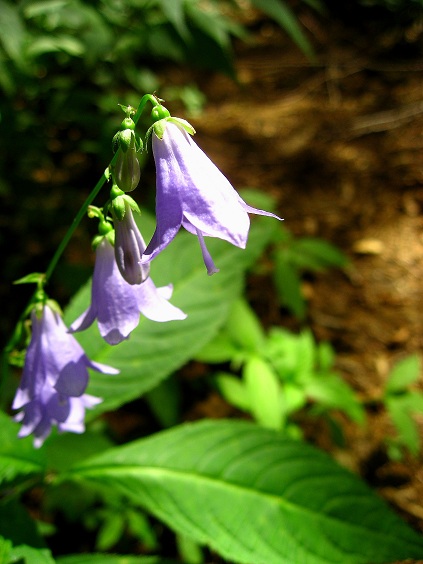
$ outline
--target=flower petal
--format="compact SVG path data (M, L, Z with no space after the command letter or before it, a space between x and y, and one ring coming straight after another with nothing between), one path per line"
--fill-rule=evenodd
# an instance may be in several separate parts
M174 320L184 320L187 316L183 311L169 303L161 294L155 286L151 278L150 278L138 287L138 297L139 309L144 316L153 321L162 322Z

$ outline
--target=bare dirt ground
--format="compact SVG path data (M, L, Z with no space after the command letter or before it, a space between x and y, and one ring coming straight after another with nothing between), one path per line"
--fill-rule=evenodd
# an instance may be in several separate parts
M285 226L297 236L311 235L324 238L339 246L350 257L351 265L347 270L315 275L303 284L309 307L307 322L318 339L330 340L338 353L337 368L366 402L380 396L384 382L394 362L411 353L421 352L423 345L422 299L423 289L423 102L422 22L392 23L387 29L382 23L351 24L333 19L323 20L308 13L302 15L302 21L314 35L317 54L316 63L310 63L273 23L254 20L254 44L237 46L237 70L239 83L214 75L201 78L209 101L204 115L196 123L197 141L238 188L253 187L268 191L277 198L279 212L285 219ZM382 439L393 432L385 412L377 408L368 410L368 422L364 429L346 426L347 444L345 449L335 449L323 428L311 432L311 440L332 452L339 461L363 476L414 526L423 531L423 459L406 458L403 462L389 461ZM250 282L248 292L252 303L266 324L295 326L295 322L280 309L262 277ZM218 409L215 398L210 398L209 410Z

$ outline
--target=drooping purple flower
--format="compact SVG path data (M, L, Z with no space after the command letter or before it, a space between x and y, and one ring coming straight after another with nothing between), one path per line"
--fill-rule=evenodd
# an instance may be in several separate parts
M149 265L140 263L142 255L146 247L145 242L134 219L132 210L128 201L129 196L119 197L124 199L124 213L122 219L118 218L116 214L112 211L115 229L115 254L117 265L122 276L128 284L140 284L149 276Z
M102 401L100 398L87 394L83 394L78 397L67 396L59 393L53 388L46 383L42 388L39 395L37 396L23 407L22 411L15 416L15 420L22 423L18 436L23 438L33 433L34 439L34 445L37 449L41 446L50 433L53 425L56 425L60 432L66 432L83 433L85 429L84 418L85 420L85 409L93 407Z
M91 407L102 400L84 393L89 379L88 368L107 374L117 374L119 371L111 367L90 360L74 337L70 335L59 313L46 302L39 313L39 307L34 308L31 314L32 326L32 336L27 352L21 381L12 405L12 409L23 410L14 418L23 423L19 437L34 433L36 446L40 446L50 432L52 425L57 425L60 430L71 430L81 433L84 429L84 419L85 407Z
M113 246L105 236L96 248L96 259L93 276L91 305L70 327L71 332L80 331L89 327L97 317L100 334L109 344L115 345L126 339L139 322L140 313L152 320L161 322L186 319L186 314L168 302L172 293L172 286L156 288L152 280L148 278L140 284L134 285L128 284L122 277L116 264Z
M156 167L156 230L143 255L142 263L147 263L165 248L173 239L181 227L198 236L205 264L209 275L218 271L205 245L204 236L216 237L227 241L241 248L246 247L250 223L248 213L270 216L279 219L275 214L251 207L242 199L232 186L229 181L192 139L182 124L182 120L174 122L164 120L153 126L152 141L153 151Z

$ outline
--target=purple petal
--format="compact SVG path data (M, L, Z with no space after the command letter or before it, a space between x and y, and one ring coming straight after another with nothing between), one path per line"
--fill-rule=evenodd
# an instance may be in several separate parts
M178 190L184 217L196 228L200 230L203 234L224 239L237 246L244 248L246 243L249 227L249 219L247 213L239 203L239 196L228 180L186 132L173 123L168 123L162 141L153 135L153 148L157 146L162 147L162 151L168 154L169 167L173 173L171 178L165 178L171 185L168 189Z
M135 292L136 286L130 285L123 278L116 264L113 246L104 238L96 250L97 254L96 265L99 260L102 267L93 278L92 300L96 302L96 307L98 314L98 325L101 336L111 345L115 345L126 339L139 322L139 314L138 303Z
M169 303L158 290L150 278L139 286L137 295L138 297L139 308L142 314L149 319L154 321L161 322L186 319L187 315L183 311Z
M87 363L85 358L81 358L76 362L71 362L63 368L54 386L57 392L66 396L72 396L76 397L80 396L85 392L88 382L89 377L87 367Z

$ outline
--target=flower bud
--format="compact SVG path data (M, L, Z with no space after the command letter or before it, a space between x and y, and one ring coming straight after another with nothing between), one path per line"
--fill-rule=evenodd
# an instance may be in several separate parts
M135 148L130 146L126 151L122 150L119 152L114 170L114 179L119 188L125 192L133 191L137 186L140 180L140 167Z
M141 258L146 246L143 238L136 224L133 216L132 209L127 196L120 196L117 198L122 198L124 203L125 211L121 219L116 215L112 205L112 212L115 228L115 256L117 265L122 276L129 284L140 284L148 278L149 274L149 266L140 264Z

